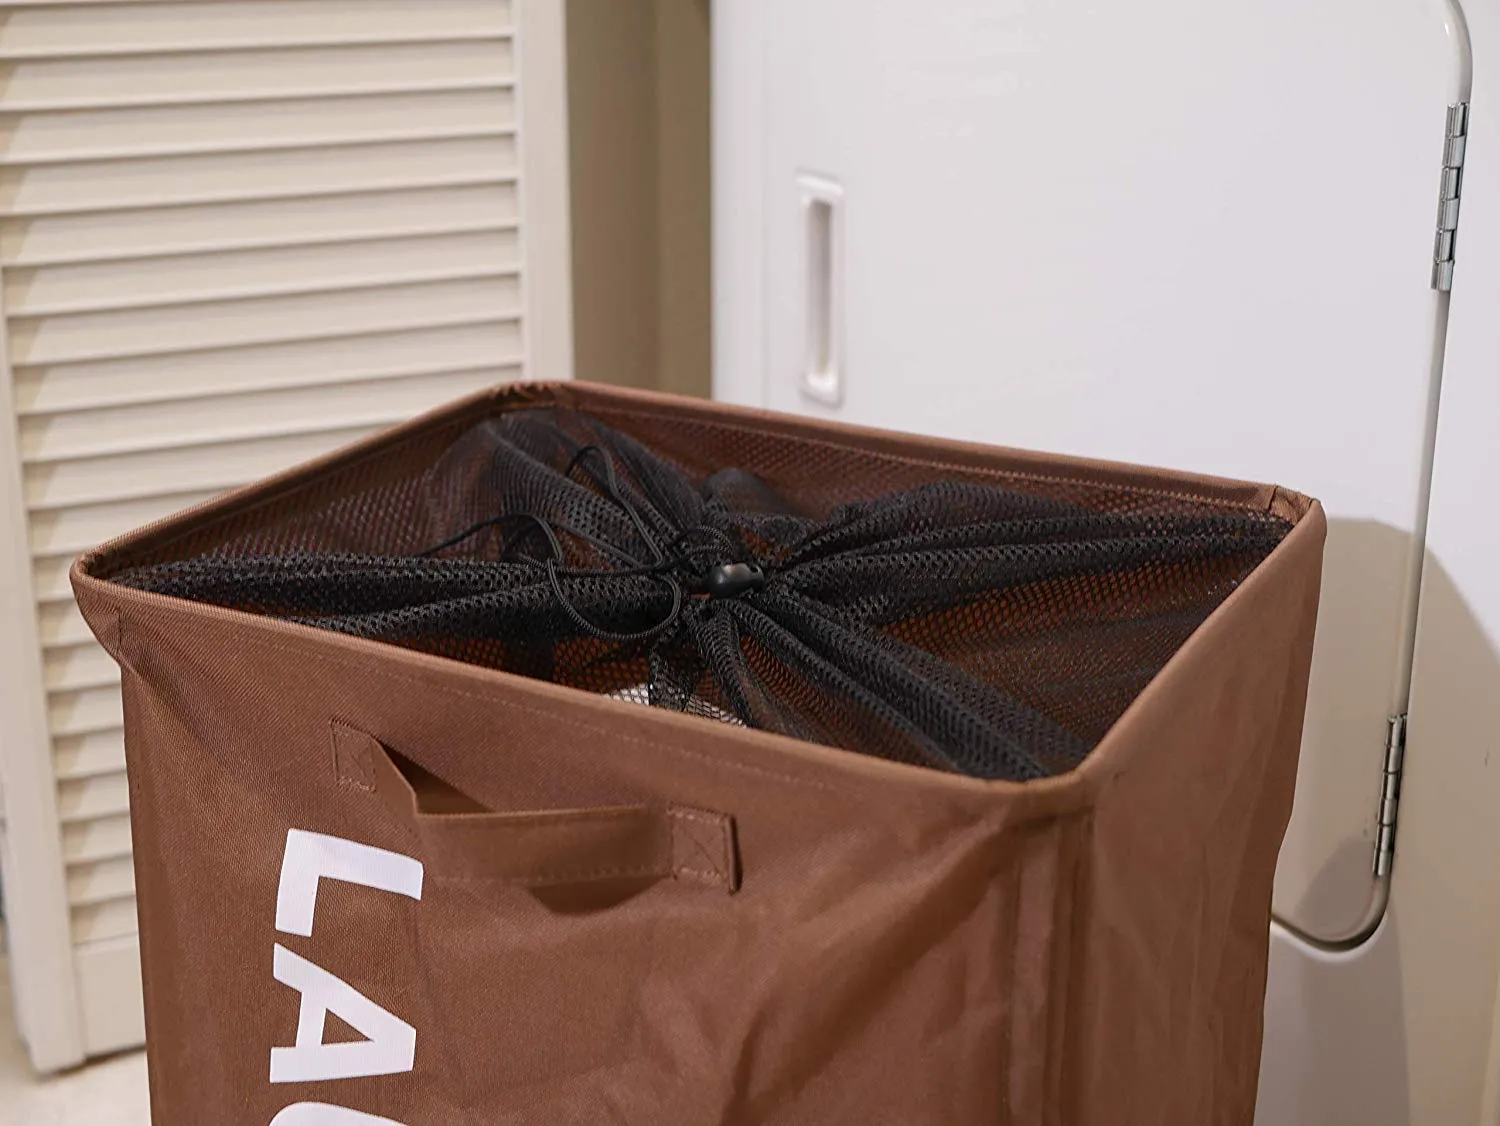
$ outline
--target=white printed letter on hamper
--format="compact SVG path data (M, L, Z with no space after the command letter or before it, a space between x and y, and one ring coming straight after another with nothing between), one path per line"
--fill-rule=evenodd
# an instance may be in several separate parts
M271 1121L270 1126L403 1126L389 1119L330 1104L314 1103L300 1103L285 1108Z
M297 1035L295 1047L273 1047L271 1054L271 1083L315 1082L411 1072L415 1061L415 1028L393 1015L326 970L277 944L274 950L274 977L301 994ZM323 1041L326 1017L331 1011L367 1038L363 1041L328 1044Z
M277 943L273 951L274 979L301 994L295 1046L270 1049L270 1082L278 1083L327 1081L411 1072L414 1067L416 1036L414 1027L381 1007L335 975ZM324 877L421 900L424 870L420 862L410 857L328 835L293 829L288 832L278 890L275 927L281 933L312 937L319 889ZM402 1126L391 1120L331 1104L303 1102L283 1109L270 1126ZM362 1042L325 1043L326 1018L330 1011L366 1037Z
M312 935L319 883L322 878L334 879L406 896L419 901L422 897L424 867L415 859L385 850L318 833L294 829L288 832L278 892L276 927L279 932L308 937Z

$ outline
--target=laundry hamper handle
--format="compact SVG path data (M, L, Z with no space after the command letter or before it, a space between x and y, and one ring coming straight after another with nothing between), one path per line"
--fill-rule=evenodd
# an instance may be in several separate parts
M336 721L332 725L335 760L341 777L373 790L381 802L420 838L425 864L436 878L537 887L638 879L669 878L734 893L740 884L734 820L726 814L661 803L538 811L437 813L421 810L418 794L383 744L372 735Z

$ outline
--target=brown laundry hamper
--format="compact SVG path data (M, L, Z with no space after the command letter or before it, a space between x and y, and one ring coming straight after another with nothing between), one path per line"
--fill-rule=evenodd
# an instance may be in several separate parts
M78 561L72 579L87 622L121 665L153 1106L156 1126L976 1126L994 1124L1250 1124L1258 1074L1273 868L1290 810L1318 596L1324 517L1316 501L1273 487L932 440L579 383L504 386L117 540Z

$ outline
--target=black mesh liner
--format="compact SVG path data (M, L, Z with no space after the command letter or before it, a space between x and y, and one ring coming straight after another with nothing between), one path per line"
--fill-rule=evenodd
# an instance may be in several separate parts
M305 510L131 565L107 577L128 586L281 618L846 749L989 779L1026 780L1075 767L1188 636L1290 530L1287 521L1239 507L1068 482L1043 485L975 471L870 473L843 447L788 453L798 443L743 447L745 462L707 465L702 450L740 452L732 435L621 417L618 425L558 407L515 410L450 432L421 459L359 469L366 477L303 498Z

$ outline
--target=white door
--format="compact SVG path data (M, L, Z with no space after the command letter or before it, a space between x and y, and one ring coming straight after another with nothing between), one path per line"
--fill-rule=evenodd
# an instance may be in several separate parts
M1279 482L1322 498L1331 516L1327 574L1297 807L1278 873L1275 910L1288 925L1327 939L1357 933L1372 911L1372 863L1388 717L1406 710L1411 624L1446 297L1432 289L1435 218L1450 105L1468 96L1467 38L1444 0L1267 0L1208 6L1188 0L1122 4L777 0L719 30L720 164L717 385L726 397L918 431Z
M78 616L66 578L71 557L106 538L492 383L524 376L567 378L571 348L561 0L198 0L152 3L33 2L0 4L0 770L3 775L6 927L23 1034L38 1068L53 1069L142 1040L133 872L117 671Z

